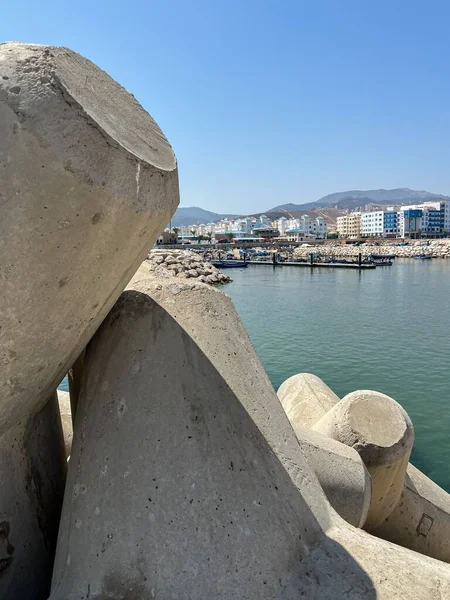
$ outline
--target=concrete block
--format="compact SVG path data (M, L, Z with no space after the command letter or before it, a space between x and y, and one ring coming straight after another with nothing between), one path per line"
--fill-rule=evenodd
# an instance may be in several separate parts
M356 391L346 396L315 424L313 429L329 437L352 447L359 453L371 476L372 488L371 503L365 526L368 531L381 524L397 505L403 490L406 471L414 440L414 431L413 426L407 414L401 406L391 398L378 392L368 391Z
M28 421L6 432L0 439L0 472L1 476L0 497L0 599L5 600L47 600L49 592L66 474L66 463L63 437L56 393L38 414L30 417Z
M319 600L364 599L374 600L429 600L437 590L445 597L450 591L450 567L378 539L350 526L333 511L302 453L294 433L228 297L206 285L153 280L141 269L89 344L82 379L76 429L59 536L51 600L124 598L189 599L297 600L302 597Z
M396 507L383 523L371 531L374 535L442 561L450 562L450 495L412 465L408 464L404 490Z
M79 355L147 254L152 244L175 210L179 200L176 160L170 146L158 126L133 97L94 64L67 48L16 43L0 44L0 270L2 274L2 292L0 296L0 327L2 339L2 369L0 373L0 435L42 406Z
M83 367L85 354L85 350L84 348L80 355L75 361L69 370L67 376L69 386L70 398L70 403L71 417L73 422L75 422L77 404L80 391L81 382L81 378Z
M52 600L81 599L89 590L93 598L122 597L130 588L138 598L269 598L297 588L298 565L321 536L321 527L309 508L315 494L301 496L295 484L316 478L301 453L292 429L229 298L205 284L159 280L152 286L144 265L87 347L80 397L53 582ZM326 502L316 508L325 523L329 517Z
M363 527L368 514L371 498L371 480L368 472L359 454L352 448L330 438L324 436L313 430L298 427L294 425L294 430L298 438L301 449L309 464L313 469L331 505L342 518L356 527Z
M318 377L309 373L301 373L291 377L284 381L278 390L277 394L287 415L292 424L309 429L332 408L339 400L338 396Z

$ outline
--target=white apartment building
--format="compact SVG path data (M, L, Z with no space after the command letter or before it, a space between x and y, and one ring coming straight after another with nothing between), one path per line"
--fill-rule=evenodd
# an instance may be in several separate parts
M289 220L285 217L283 216L278 219L272 222L272 226L279 231L280 235L281 236L285 236L287 229L289 229Z
M379 237L383 236L384 232L384 211L374 211L372 212L362 212L360 216L360 235L363 237Z
M297 238L303 234L303 237L312 237L322 239L326 237L327 231L327 223L323 217L312 217L308 215L302 215L301 217L294 219L289 219L287 222L287 227L283 235L289 240L295 241L293 237Z
M327 230L327 225L326 221L323 217L319 216L310 220L309 228L309 232L316 236L316 237L321 239L326 238Z
M243 233L250 234L252 230L253 226L253 222L251 218L247 217L246 218L240 219L237 222L237 226L236 228Z

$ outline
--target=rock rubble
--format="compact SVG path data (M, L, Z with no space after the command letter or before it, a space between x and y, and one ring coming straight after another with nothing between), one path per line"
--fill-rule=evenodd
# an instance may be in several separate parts
M381 244L378 246L371 244L363 244L359 246L338 244L318 246L301 246L295 249L294 255L298 257L307 257L312 253L316 253L324 256L347 257L356 257L360 251L363 257L374 254L387 255L393 255L399 258L412 258L419 254L431 255L435 258L450 258L450 242L441 240L431 241L427 247L423 245L423 240L419 240L415 242L411 242L406 246L402 246L398 244Z
M183 279L192 278L207 284L214 285L229 283L231 279L214 266L202 259L202 257L194 252L186 250L152 250L148 256L146 261L151 272L155 275L163 277L175 277Z

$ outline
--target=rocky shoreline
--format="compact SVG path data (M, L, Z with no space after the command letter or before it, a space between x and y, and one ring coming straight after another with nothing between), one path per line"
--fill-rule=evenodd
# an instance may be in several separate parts
M363 244L359 246L354 245L330 244L318 246L300 246L294 250L295 257L307 257L312 253L316 253L324 256L347 257L354 257L361 253L363 257L370 256L374 254L385 255L392 255L399 258L412 258L419 254L431 255L434 258L450 258L450 242L441 240L431 241L429 245L424 246L423 241L419 240L415 242L411 242L406 246L402 246L398 244L393 244L383 243L379 245L369 244Z
M148 256L146 261L151 272L155 275L168 277L176 277L180 279L196 279L204 283L212 285L218 285L228 283L232 280L210 263L203 260L202 256L194 252L187 250L156 250L151 251Z

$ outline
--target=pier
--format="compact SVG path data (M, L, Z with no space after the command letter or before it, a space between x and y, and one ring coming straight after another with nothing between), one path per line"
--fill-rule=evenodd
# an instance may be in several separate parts
M282 262L262 261L248 260L250 261L245 261L250 265L260 265L278 267L285 267L292 266L290 267L327 268L338 268L362 270L371 269L375 269L377 265L368 263L336 263L308 262L300 262L286 261Z

